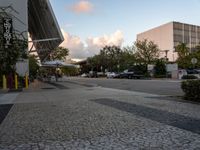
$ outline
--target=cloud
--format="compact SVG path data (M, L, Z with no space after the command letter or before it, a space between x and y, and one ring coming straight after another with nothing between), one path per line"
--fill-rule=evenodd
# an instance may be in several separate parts
M79 2L75 4L70 7L73 12L78 13L89 13L93 11L93 4L86 0L83 0L79 1Z
M110 46L114 46L112 45L118 46L122 46L124 40L122 31L118 30L114 33L110 35L105 35L98 37L88 37L85 41L81 41L80 37L71 35L62 29L62 32L64 36L64 42L60 45L67 48L70 50L70 54L71 58L81 59L93 56L99 53L100 49L107 45Z
M99 37L89 37L86 41L87 45L87 49L89 53L89 54L94 55L94 54L98 54L100 49L107 45L108 46L113 46L113 45L117 46L121 46L124 40L122 31L118 30L116 32L110 35L106 35Z
M83 58L87 57L86 51L84 51L84 45L80 38L76 36L71 35L63 30L62 28L61 30L64 37L64 41L60 46L67 48L70 50L70 56L73 58Z

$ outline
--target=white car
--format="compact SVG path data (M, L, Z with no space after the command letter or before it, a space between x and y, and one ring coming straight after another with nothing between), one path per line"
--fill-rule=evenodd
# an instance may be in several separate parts
M115 78L119 75L117 73L113 72L107 72L107 78Z
M80 76L85 78L88 77L88 74L84 73Z

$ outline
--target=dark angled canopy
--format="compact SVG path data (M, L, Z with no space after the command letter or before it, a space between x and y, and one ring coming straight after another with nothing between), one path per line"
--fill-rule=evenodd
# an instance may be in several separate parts
M60 45L60 44L64 39L59 26L57 22L56 18L54 14L50 3L49 0L28 0L28 18L30 38L31 37L33 41L33 43L37 51L41 61L44 61L47 57L48 59L49 55L51 52L53 50Z

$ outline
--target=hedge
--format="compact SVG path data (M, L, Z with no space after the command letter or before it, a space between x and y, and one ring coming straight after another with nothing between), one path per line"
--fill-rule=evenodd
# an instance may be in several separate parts
M185 99L188 100L199 101L200 103L200 80L186 80L188 81L183 81L181 85L181 87L185 94Z
M184 79L197 79L197 77L193 75L185 75L181 78Z

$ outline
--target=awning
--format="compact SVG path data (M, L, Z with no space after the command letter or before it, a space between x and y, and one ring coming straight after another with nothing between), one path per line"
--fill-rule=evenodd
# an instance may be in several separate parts
M68 64L59 60L56 60L52 61L47 61L43 62L41 66L44 67L56 68L67 67L76 67L76 65L70 64Z
M36 49L41 61L44 61L47 57L48 59L49 55L51 52L53 50L61 44L64 39L57 21L53 11L50 3L49 0L29 0L28 3L28 17L29 29L30 37L32 38L33 44Z

